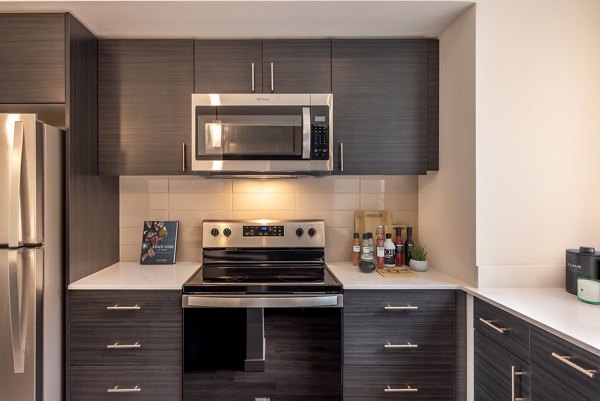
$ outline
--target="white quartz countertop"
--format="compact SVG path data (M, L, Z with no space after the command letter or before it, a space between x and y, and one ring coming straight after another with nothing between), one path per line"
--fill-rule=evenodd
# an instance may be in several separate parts
M564 288L464 288L467 292L502 309L506 310L536 326L546 330L595 354L600 355L600 306L588 304L578 301L575 296L566 292Z
M375 271L368 273L361 273L357 266L353 266L350 262L327 262L329 269L343 285L344 289L462 289L468 285L457 279L440 272L434 270L430 270L426 272L414 272L417 277L403 278L396 278L384 277Z
M343 285L344 289L456 289L463 290L470 294L509 312L536 326L552 333L596 355L600 355L600 306L587 304L577 300L575 296L568 293L562 288L474 288L455 278L434 270L430 270L426 272L415 272L417 276L413 278L385 278L376 272L368 273L361 273L356 266L352 266L350 262L334 262L327 264L331 271Z
M197 270L201 264L197 262L179 262L169 265L141 265L136 262L119 262L73 283L68 286L68 290L181 290L182 286Z

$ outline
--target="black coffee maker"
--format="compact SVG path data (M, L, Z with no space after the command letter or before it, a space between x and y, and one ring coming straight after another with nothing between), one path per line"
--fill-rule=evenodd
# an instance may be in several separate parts
M579 247L579 249L566 249L566 291L574 295L577 295L577 277L581 277L593 279L600 279L600 252L596 252L593 247Z

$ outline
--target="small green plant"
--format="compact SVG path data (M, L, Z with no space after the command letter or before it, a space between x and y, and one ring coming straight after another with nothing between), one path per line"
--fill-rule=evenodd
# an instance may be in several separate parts
M427 259L427 251L425 245L415 244L412 251L411 257L413 260L420 261L426 261Z

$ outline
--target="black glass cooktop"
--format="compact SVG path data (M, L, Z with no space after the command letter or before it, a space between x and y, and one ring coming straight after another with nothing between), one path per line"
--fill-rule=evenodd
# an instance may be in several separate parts
M183 292L187 294L200 293L275 293L279 294L302 293L342 293L342 285L333 277L324 264L307 264L297 263L290 265L257 264L234 265L204 265L183 285Z

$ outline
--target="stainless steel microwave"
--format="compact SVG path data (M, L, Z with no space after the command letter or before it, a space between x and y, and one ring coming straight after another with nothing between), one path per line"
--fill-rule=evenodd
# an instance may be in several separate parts
M192 94L192 170L197 173L211 175L318 175L329 174L333 169L332 134L333 94Z

